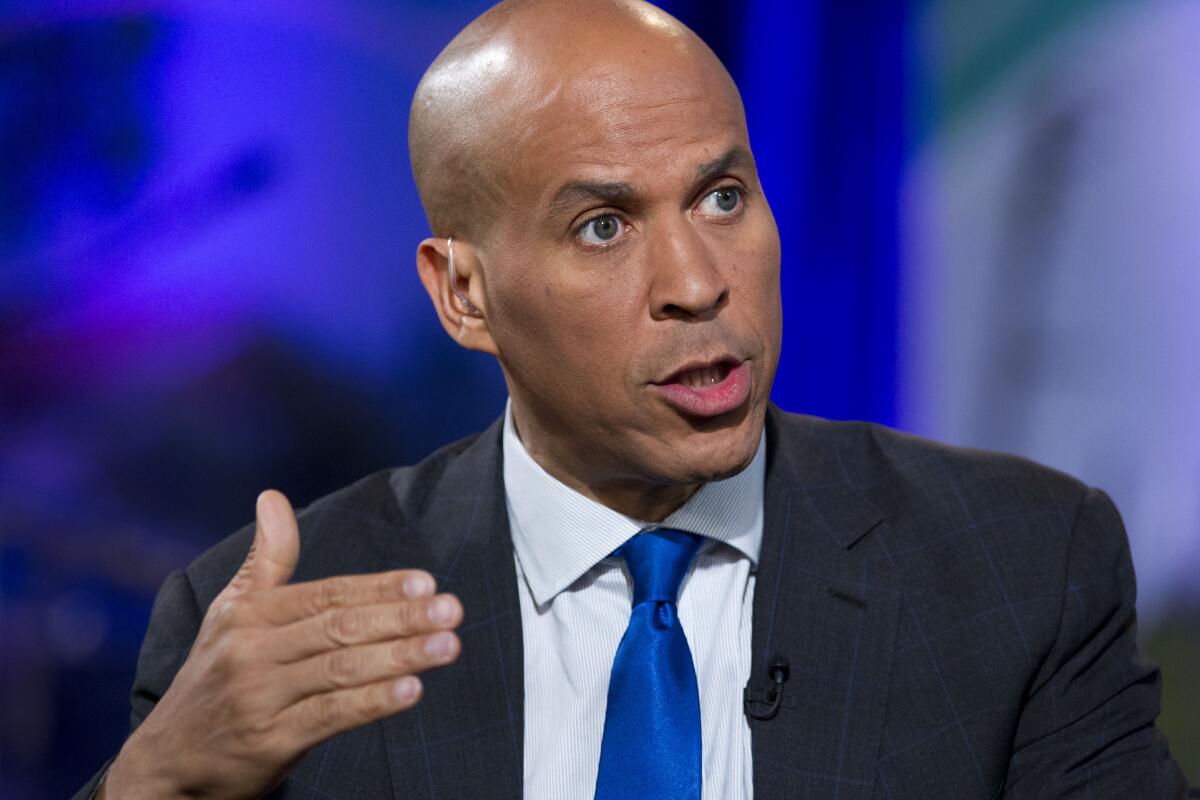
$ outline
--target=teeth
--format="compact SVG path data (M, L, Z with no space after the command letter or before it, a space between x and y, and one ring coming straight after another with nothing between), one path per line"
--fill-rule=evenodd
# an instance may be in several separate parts
M691 370L682 374L678 380L681 384L690 388L701 388L719 383L724 377L724 369L720 366L711 366L703 368Z

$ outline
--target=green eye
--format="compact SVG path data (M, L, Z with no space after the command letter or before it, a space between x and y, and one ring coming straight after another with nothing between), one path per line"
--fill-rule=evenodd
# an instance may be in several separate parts
M611 241L620 234L623 224L615 215L604 215L586 222L577 235L585 242L592 244L605 244Z

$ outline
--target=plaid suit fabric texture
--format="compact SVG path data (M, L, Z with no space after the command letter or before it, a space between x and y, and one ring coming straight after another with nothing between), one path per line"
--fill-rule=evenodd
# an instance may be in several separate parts
M783 709L770 721L752 721L754 794L769 798L1183 798L1185 781L1155 725L1161 676L1136 648L1132 565L1121 520L1107 497L1059 473L1017 458L949 448L867 424L830 422L772 410L768 414L768 459L763 544L754 597L752 682L776 652L792 661ZM426 696L417 709L331 739L309 752L270 798L517 798L522 797L524 684L519 603L500 470L499 423L479 436L442 449L418 465L379 473L313 504L300 514L302 549L295 580L421 566L464 600L463 655L456 665L426 675ZM253 536L248 526L166 580L156 602L131 695L133 726L145 718L182 664L208 605L237 569ZM88 798L98 777L76 795Z

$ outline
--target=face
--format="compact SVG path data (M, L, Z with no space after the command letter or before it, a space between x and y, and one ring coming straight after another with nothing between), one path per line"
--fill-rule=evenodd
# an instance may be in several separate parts
M568 64L525 109L523 135L502 142L509 167L502 172L503 209L477 248L487 304L487 324L512 394L518 427L526 447L546 467L597 490L624 485L689 486L734 474L750 462L758 445L780 346L779 241L775 223L757 178L739 98L718 65L707 58L658 47L614 63Z

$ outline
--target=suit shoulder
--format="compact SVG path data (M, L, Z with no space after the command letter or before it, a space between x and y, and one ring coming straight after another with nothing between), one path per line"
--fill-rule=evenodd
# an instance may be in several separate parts
M444 478L447 469L484 434L476 434L440 448L416 464L390 468L367 475L296 510L301 542L301 554L294 580L308 580L333 574L365 571L371 568L372 539L409 533L422 515L431 495ZM200 608L204 609L233 576L246 557L254 537L254 522L250 523L218 542L195 559L184 571L194 591Z
M1018 653L1028 651L1036 662L1054 643L1068 575L1078 528L1091 539L1097 526L1088 519L1092 494L1083 483L1063 473L1019 456L952 446L869 423L814 420L793 421L792 447L800 453L806 444L824 464L825 485L852 484L854 499L878 509L883 523L854 547L897 577L912 619L920 619L926 631L966 631L971 622L990 614L1019 616L1013 628L991 633L991 642ZM1119 546L1119 536L1108 537ZM905 636L923 636L914 630Z
M866 492L893 519L934 513L971 527L984 520L1043 513L1070 523L1089 490L1085 483L1061 471L1017 455L951 445L873 423L857 421L833 421L803 415L780 414L781 441L803 448L806 442L825 453L850 482Z
M906 485L922 485L927 496L950 503L957 503L968 516L1018 514L1042 510L1069 523L1088 492L1087 485L1069 474L1022 456L983 449L954 446L882 426L867 425L871 440L878 448L887 470L901 478Z

